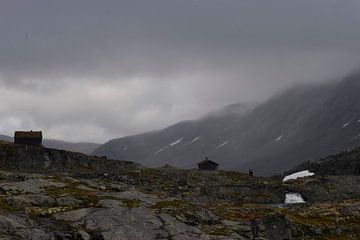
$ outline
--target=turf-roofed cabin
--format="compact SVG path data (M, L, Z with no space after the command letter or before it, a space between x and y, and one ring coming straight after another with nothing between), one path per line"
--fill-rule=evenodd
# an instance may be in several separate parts
M40 131L16 131L14 135L14 143L17 144L37 145L42 145L42 138L43 140L42 132Z
M219 164L215 162L210 160L206 157L207 158L203 161L198 163L198 169L201 170L217 170L219 165Z

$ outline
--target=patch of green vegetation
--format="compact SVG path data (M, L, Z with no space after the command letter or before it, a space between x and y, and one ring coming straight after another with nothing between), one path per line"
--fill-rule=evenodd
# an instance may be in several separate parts
M47 195L54 198L69 196L71 195L72 196L77 199L82 201L82 207L92 206L96 204L99 200L99 198L96 194L95 192L85 190L77 188L78 184L76 183L72 184L69 184L64 187L60 188L52 187L48 187L44 189Z
M27 208L26 209L26 213L31 216L33 217L40 216L49 216L56 213L61 212L63 212L68 211L73 209L70 207L29 207Z
M192 206L191 204L183 200L173 200L171 201L161 201L156 203L152 208L155 209L162 211L160 210L167 208L187 208Z
M251 177L247 174L238 172L224 171L219 171L219 176L224 177L230 179L234 181L242 181L251 179Z
M310 216L303 216L295 214L286 214L286 217L293 222L297 224L299 224L303 226L316 227L332 226L336 226L336 220L330 217Z
M196 215L196 211L197 211L195 206L185 201L181 200L175 200L171 201L161 201L155 204L152 208L159 212L164 212L174 217L179 218L179 217L192 218Z
M262 204L244 204L222 203L219 203L215 204L210 204L203 207L207 208L213 212L222 219L233 221L249 221L254 219L261 218L272 213L273 213L272 208L266 205Z
M231 230L225 227L220 228L212 229L211 231L205 232L210 235L221 236L229 236L231 234Z
M0 210L8 211L12 211L16 209L12 208L9 204L7 204L3 197L0 197Z
M137 199L118 199L121 201L121 205L126 207L133 208L137 208L141 206L141 201Z
M290 221L292 225L300 226L305 235L312 236L314 229L321 229L322 233L315 237L315 239L322 240L329 239L333 240L354 239L360 239L360 217L355 216L342 213L339 210L347 206L357 206L359 203L348 201L350 202L332 203L323 203L308 205L304 205L301 207L295 207L287 209L277 209L274 211L280 212ZM337 233L335 229L340 229L341 231ZM294 237L294 239L303 239L300 237L298 238Z
M78 165L76 166L71 166L68 171L79 172L86 172L95 170L90 166L86 165Z

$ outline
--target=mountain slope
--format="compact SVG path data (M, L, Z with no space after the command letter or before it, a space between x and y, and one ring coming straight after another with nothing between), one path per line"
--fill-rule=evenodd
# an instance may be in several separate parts
M163 130L113 140L99 147L94 153L98 155L104 155L119 159L132 159L136 161L141 162L149 166L159 166L165 163L182 167L192 167L196 161L204 157L209 146L215 147L220 144L213 141L224 132L231 131L237 124L238 120L245 116L251 111L253 107L243 104L237 104L228 107L217 112L212 113L197 121L184 121L169 127Z
M309 171L322 176L327 175L360 175L360 147L349 150L346 150L340 153L328 156L324 158L317 160L307 161L292 169L283 174L288 175L297 172L305 170L309 170Z
M179 123L160 131L122 138L113 140L98 148L94 153L100 155L105 155L113 158L136 161L148 166L159 166L165 164L169 164L180 167L193 167L206 155L220 163L220 168L228 169L246 170L253 167L255 174L268 175L278 173L295 166L306 160L323 157L360 144L360 72L349 75L341 81L312 86L297 86L290 89L251 110L245 111L241 114L217 114L206 117L200 120Z

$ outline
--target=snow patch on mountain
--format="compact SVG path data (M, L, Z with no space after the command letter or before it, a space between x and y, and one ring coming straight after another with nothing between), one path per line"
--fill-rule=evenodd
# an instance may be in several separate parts
M280 135L275 141L277 142L281 140L283 136L284 135Z
M341 127L345 128L350 125L350 122L348 122L346 123Z
M308 170L304 170L304 171L297 172L290 175L284 177L283 182L290 180L294 180L299 178L312 176L315 174L313 173Z
M220 148L228 144L228 141L226 141L224 142L218 146L216 147L219 148Z
M182 143L183 138L181 138L177 140L162 148L155 152L154 155L156 155L160 153L169 147L172 147L180 143L181 141Z
M164 147L155 152L154 155L156 155L160 153L166 149L167 148L169 147L167 146Z
M305 203L304 199L302 197L299 193L288 193L287 195L286 193L285 200L285 204L292 204Z
M200 136L199 136L195 138L191 141L193 143L199 140L200 138Z
M170 146L174 146L180 143L183 139L184 138L181 138L179 139L174 142L170 144Z
M356 139L360 138L360 134L352 138L351 139L350 141L356 140Z

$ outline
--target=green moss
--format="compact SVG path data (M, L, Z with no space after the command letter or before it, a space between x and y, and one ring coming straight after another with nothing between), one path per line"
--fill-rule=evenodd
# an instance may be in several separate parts
M232 233L231 232L228 228L224 227L223 228L219 228L211 230L212 231L206 232L210 235L223 236L228 236Z
M120 199L122 207L123 206L125 206L131 208L137 208L141 206L141 201L137 199Z
M190 203L180 200L176 200L172 201L163 201L159 202L152 207L156 211L162 213L166 213L187 224L189 223L189 220L193 224L202 224L202 220L198 215L199 207L196 206Z
M167 208L187 208L192 207L192 205L185 201L181 200L175 200L171 201L161 201L155 204L152 208L154 209L161 210Z
M74 209L70 207L29 207L26 209L26 213L30 216L32 217L41 216L49 216L56 213L61 212L63 212L68 211Z
M272 208L266 205L260 204L245 204L239 203L241 204L225 203L219 203L215 204L210 204L203 207L207 208L213 212L222 219L233 221L249 221L254 219L261 218L265 216L273 213L273 212Z
M73 166L69 168L69 171L78 172L86 172L94 170L94 169L89 166L85 165L76 165L78 166Z
M99 198L96 194L95 192L83 190L78 188L78 184L77 183L75 184L69 184L62 188L50 187L44 189L46 193L46 195L50 196L54 198L69 196L70 195L77 199L82 201L82 207L86 207L95 205L99 200Z
M10 211L14 210L10 205L6 203L3 197L0 197L0 210L6 211Z

